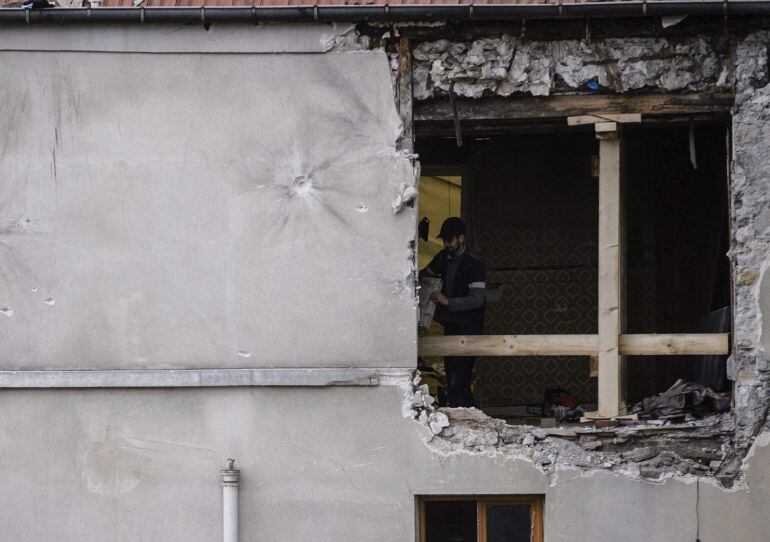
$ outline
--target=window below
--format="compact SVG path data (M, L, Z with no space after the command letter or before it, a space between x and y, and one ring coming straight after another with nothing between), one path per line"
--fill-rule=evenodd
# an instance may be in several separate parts
M523 495L521 496L445 496L420 497L419 502L419 542L543 542L543 497L538 495Z

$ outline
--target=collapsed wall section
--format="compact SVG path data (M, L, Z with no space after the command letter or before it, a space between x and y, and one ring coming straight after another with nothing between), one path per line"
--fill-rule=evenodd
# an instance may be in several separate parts
M545 470L566 466L608 470L631 476L654 480L673 475L714 476L727 486L740 476L743 461L758 433L766 428L770 403L770 362L762 343L762 304L769 306L770 287L764 278L770 265L770 157L766 142L770 139L770 83L768 79L768 32L763 32L744 37L702 35L686 37L551 41L526 41L511 35L493 36L468 42L424 41L415 45L413 79L415 100L424 100L453 94L470 98L523 95L546 96L554 94L660 92L735 93L732 140L731 210L732 234L730 255L733 266L734 305L733 352L729 362L729 377L735 381L735 406L733 414L680 425L640 424L606 430L538 429L511 427L475 411L450 409L435 411L424 389L417 387L411 414L427 423L436 436L429 443L438 453L466 453L491 452L526 456Z

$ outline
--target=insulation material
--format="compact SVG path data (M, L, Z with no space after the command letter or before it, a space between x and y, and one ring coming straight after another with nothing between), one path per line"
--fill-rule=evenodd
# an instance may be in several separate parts
M412 157L395 150L402 129L393 100L387 56L382 52L323 55L213 55L2 52L4 78L0 119L7 135L0 144L0 270L0 363L3 369L42 368L138 368L414 366L416 357L415 304L412 257L415 211L409 207L394 215L391 203L416 178Z

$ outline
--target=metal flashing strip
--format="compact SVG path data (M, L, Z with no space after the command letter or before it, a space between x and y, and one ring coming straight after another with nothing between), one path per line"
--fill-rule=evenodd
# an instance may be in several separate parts
M394 385L411 376L411 369L345 368L251 368L247 369L210 369L116 370L34 370L0 371L0 388L156 388L179 387L257 387L261 386L284 387L363 386Z

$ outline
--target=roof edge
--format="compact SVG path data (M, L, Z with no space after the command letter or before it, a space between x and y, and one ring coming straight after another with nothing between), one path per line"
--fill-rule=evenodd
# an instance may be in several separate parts
M40 9L0 8L0 24L67 23L131 23L258 22L369 21L412 22L446 20L476 21L491 20L554 19L594 17L644 17L674 15L770 15L770 0L656 0L652 1L622 1L532 4L435 4L327 5L208 7L62 8Z

